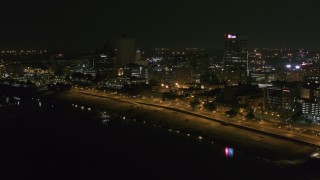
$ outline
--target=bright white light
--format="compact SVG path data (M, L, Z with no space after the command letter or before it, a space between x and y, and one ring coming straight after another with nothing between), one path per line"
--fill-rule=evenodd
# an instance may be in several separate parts
M227 37L229 38L227 39L233 39L237 38L236 35L231 35L230 33Z
M312 158L316 158L319 159L320 157L320 153L318 152L314 152L316 153L312 153L311 156Z
M291 68L291 65L286 65L287 68Z
M296 69L300 69L300 66L295 66Z

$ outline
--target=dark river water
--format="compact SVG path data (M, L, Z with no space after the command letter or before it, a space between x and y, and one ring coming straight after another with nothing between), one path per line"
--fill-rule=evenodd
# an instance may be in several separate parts
M137 119L130 119L126 117L116 115L111 112L103 112L111 117L102 116L102 112L94 109L83 108L72 105L54 105L30 99L26 101L16 100L7 103L3 100L0 109L1 155L1 170L0 179L10 180L23 179L86 179L90 180L97 179L249 179L302 179L306 177L303 169L298 171L296 167L287 166L241 152L234 148L211 141L194 134L179 131Z

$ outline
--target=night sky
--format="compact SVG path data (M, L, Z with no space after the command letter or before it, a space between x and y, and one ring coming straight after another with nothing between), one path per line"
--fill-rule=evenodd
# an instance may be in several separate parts
M320 49L320 9L320 2L314 1L286 1L230 0L130 0L52 0L23 0L19 1L9 0L1 0L0 17L1 22L0 31L1 36L0 48L45 48L52 49L59 46L63 46L67 49L83 49L100 47L108 41L112 42L124 32L131 33L136 37L137 47L143 48L162 47L176 48L193 47L223 49L223 35L227 32L237 32L249 35L249 47L300 48L313 48Z

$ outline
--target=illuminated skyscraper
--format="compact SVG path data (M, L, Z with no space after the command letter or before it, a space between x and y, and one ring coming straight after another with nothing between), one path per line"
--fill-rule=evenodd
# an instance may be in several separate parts
M237 85L241 83L244 84L247 82L248 70L248 49L247 51L248 38L246 35L236 34L225 34L225 49L223 63L223 67L225 80L228 86L229 85Z

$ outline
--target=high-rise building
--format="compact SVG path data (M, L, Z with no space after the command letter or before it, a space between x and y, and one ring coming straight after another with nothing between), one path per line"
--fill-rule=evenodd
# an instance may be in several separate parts
M126 34L123 34L121 38L117 40L117 65L120 66L124 66L131 63L134 63L136 59L135 40L136 39Z
M225 79L224 79L227 85L233 85L244 84L247 82L248 70L248 49L247 51L248 38L246 35L236 34L225 34L225 50L223 60L223 67L224 75Z
M274 81L273 83L272 81L272 86L266 88L264 97L265 101L265 110L276 112L283 115L291 115L296 113L297 111L296 107L297 105L297 99L299 98L301 91L301 83L299 82L292 82L278 81Z
M311 122L318 123L320 122L320 103L310 100L303 100L302 103L302 114L305 119L306 120Z

